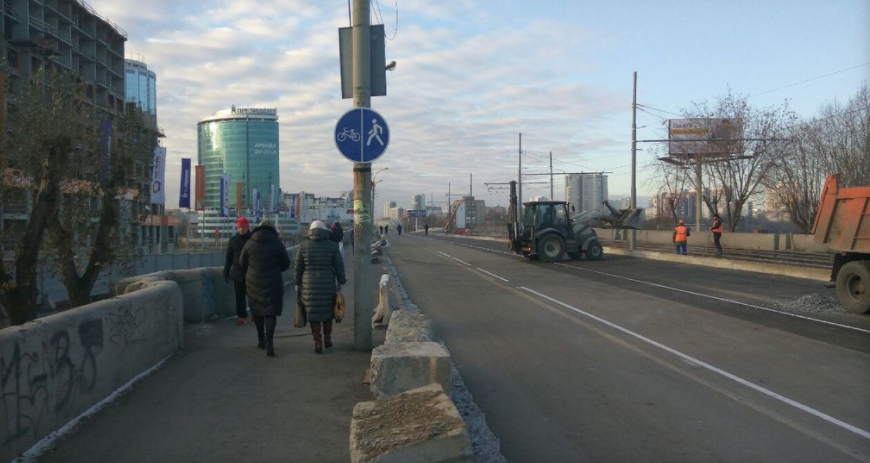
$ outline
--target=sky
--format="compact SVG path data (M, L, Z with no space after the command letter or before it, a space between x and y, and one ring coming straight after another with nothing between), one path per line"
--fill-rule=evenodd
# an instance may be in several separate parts
M418 0L372 1L372 23L385 25L387 61L397 61L396 70L387 73L387 96L373 97L371 105L389 123L390 143L385 153L371 164L376 183L375 211L387 200L409 209L413 195L422 194L435 205L446 206L449 192L453 199L470 193L490 206L508 204L507 182L516 180L522 155L523 196L550 195L550 173L551 153L555 199L564 199L563 173L606 172L611 198L626 197L631 193L631 134L633 73L637 71L638 140L666 139L665 120L678 118L696 102L713 101L730 92L748 97L749 104L761 108L787 104L804 120L816 116L825 104L848 101L870 77L870 0L540 0L536 2L505 0L426 1ZM353 163L339 153L333 140L336 122L354 103L341 97L338 28L350 26L348 0L284 0L271 2L242 0L148 0L86 0L93 9L127 33L126 57L141 60L156 74L158 123L165 132L167 209L177 208L182 157L197 160L197 121L234 106L277 108L280 127L280 187L285 191L335 197L353 189ZM656 143L638 143L636 191L639 197L655 193L647 174L656 158Z

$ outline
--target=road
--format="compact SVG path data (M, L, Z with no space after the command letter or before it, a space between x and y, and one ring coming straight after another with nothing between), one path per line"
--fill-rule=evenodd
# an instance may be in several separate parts
M819 320L784 313L775 305L821 290L818 282L613 256L601 261L529 262L507 253L503 243L468 242L458 245L435 237L390 236L389 254L409 299L431 318L494 433L501 439L503 453L510 462L747 462L870 462L870 319L848 314L819 314Z

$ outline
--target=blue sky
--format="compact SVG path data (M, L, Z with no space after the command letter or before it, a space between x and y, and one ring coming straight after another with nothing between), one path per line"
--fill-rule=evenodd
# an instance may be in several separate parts
M372 98L372 105L389 123L391 139L388 151L373 164L373 171L389 167L378 175L376 206L387 200L408 208L412 195L421 193L443 207L448 194L473 194L490 205L507 204L507 191L488 191L486 184L504 183L517 178L518 134L523 133L523 174L549 173L549 152L553 155L553 172L608 171L611 197L630 194L632 72L638 71L638 103L658 111L638 112L638 140L664 138L662 121L701 101L711 101L729 91L747 96L754 107L788 104L801 118L811 118L827 103L848 100L870 76L870 0L787 1L577 0L551 1L470 0L447 2L403 0L372 4L373 22L385 24L387 61L397 60L397 70L388 73L388 96ZM167 135L167 208L177 207L181 157L196 159L196 121L228 107L278 107L280 126L280 171L282 189L333 197L352 188L352 163L339 154L332 139L336 121L353 103L341 98L337 28L348 26L348 0L258 2L245 0L150 0L147 8L131 0L88 0L93 9L128 33L127 57L143 60L158 76L158 120ZM638 144L638 195L651 195L645 173L654 157L650 145ZM549 185L536 185L549 177L524 176L524 196L549 195ZM562 198L563 181L556 175L555 197Z

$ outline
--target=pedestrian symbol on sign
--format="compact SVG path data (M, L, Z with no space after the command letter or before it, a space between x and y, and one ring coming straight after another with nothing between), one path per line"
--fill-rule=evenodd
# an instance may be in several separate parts
M377 119L372 119L372 129L368 132L369 136L366 145L370 146L373 138L376 138L382 147L384 143L380 136L383 132L383 128L378 123Z

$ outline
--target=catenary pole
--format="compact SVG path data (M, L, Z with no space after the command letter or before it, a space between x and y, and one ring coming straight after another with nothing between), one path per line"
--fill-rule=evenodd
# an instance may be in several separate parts
M522 204L523 200L522 191L522 136L519 132L518 161L518 178L517 183L518 195L517 193L518 201L517 208L518 214L518 218L520 224L523 220L523 215Z
M354 255L354 349L364 351L372 350L372 331L371 327L372 307L372 284L370 247L372 242L373 212L373 200L371 192L371 163L355 163L353 168L354 190L354 248L364 251ZM353 0L352 23L353 51L353 100L354 108L370 108L371 102L370 77L371 73L370 54L371 50L370 33L370 0Z
M631 176L631 188L630 207L633 211L637 207L636 188L636 153L637 149L636 126L636 110L637 106L636 102L637 88L637 72L635 71L633 75L633 92L632 115L632 134L631 163L632 167ZM636 235L636 230L632 228L630 236L630 250L637 250Z

